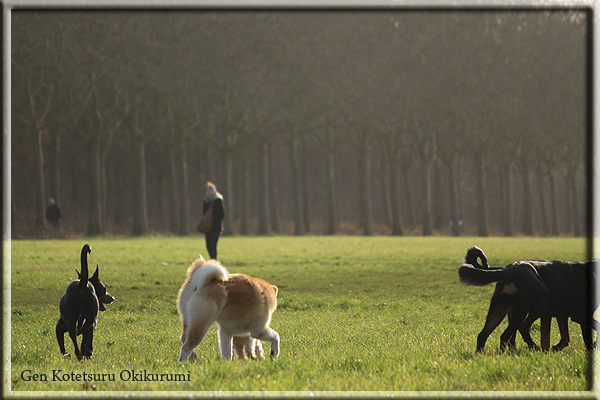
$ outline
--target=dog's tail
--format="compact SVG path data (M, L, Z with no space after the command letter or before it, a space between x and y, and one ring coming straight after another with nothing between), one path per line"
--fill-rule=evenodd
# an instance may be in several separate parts
M470 264L476 268L483 269L489 269L488 261L484 253L481 249L476 246L473 246L467 250L465 258L465 264ZM478 260L481 260L482 264L479 264Z
M89 273L88 272L87 254L92 252L91 247L87 244L85 244L82 249L81 254L81 272L79 275L80 282L79 280L78 288L81 290L87 287Z
M214 281L228 281L228 272L225 267L221 265L220 261L214 260L204 261L204 259L198 259L190 266L189 270L191 273L189 277L191 284L198 288L200 288Z
M470 285L481 286L507 279L507 273L505 268L482 269L469 264L464 264L459 268L458 272L461 282Z

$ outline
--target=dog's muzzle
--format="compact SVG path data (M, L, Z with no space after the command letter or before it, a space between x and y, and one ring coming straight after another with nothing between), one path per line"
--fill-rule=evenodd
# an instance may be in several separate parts
M106 307L104 307L104 304L110 304L114 301L114 297L110 295L107 293L99 298L99 310L101 311L105 311L106 309Z

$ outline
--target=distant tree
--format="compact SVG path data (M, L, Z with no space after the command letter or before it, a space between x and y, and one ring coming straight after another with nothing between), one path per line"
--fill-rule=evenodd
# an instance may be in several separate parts
M48 119L56 99L57 73L57 65L52 49L55 44L52 40L56 37L46 34L50 29L50 23L38 14L31 16L31 22L26 25L24 19L22 24L19 16L15 16L13 22L13 29L11 54L12 77L18 88L22 88L24 101L22 108L13 108L13 115L30 129L30 141L33 150L32 157L35 171L33 175L35 179L33 193L35 197L35 205L34 212L36 228L43 229L45 225L46 192L45 175L45 158L43 146L43 140L48 134Z

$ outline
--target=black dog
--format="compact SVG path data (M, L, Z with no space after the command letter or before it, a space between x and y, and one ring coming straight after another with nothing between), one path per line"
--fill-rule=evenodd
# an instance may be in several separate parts
M81 272L78 279L70 283L60 301L59 307L60 311L60 317L56 326L56 335L61 353L65 356L69 356L65 349L64 340L64 333L68 332L73 342L76 355L79 361L83 357L91 358L93 349L93 333L97 325L98 312L107 310L103 305L113 303L114 298L106 292L106 287L99 279L98 266L92 277L88 281L88 273L87 254L91 252L91 247L86 243L81 250ZM83 335L81 351L76 341L79 334Z
M585 345L589 350L592 346L593 313L600 305L595 301L592 305L591 288L592 262L541 261L537 260L517 261L503 268L490 268L482 250L476 247L468 249L464 264L459 269L459 276L462 282L472 285L482 286L493 282L497 282L484 327L477 339L477 352L482 350L488 337L508 314L510 323L501 336L501 349L505 349L507 345L515 346L515 334L518 329L529 348L539 348L530 337L530 327L536 319L541 318L541 343L543 351L550 348L550 323L552 316L557 318L561 334L561 341L552 349L560 350L568 344L569 339L567 322L569 318L580 324ZM477 263L480 258L483 264Z

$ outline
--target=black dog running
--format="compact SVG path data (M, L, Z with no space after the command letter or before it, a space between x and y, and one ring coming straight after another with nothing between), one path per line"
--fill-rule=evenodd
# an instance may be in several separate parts
M81 250L81 272L78 279L70 283L59 303L60 317L56 326L56 335L61 353L65 356L69 356L65 349L64 340L64 335L67 331L74 345L76 357L79 361L84 357L88 358L92 356L93 348L92 344L94 331L97 325L98 312L107 310L103 304L111 304L115 299L106 292L106 287L99 279L99 267L88 281L88 271L87 254L91 252L91 247L86 243ZM80 350L77 341L77 335L83 336Z

